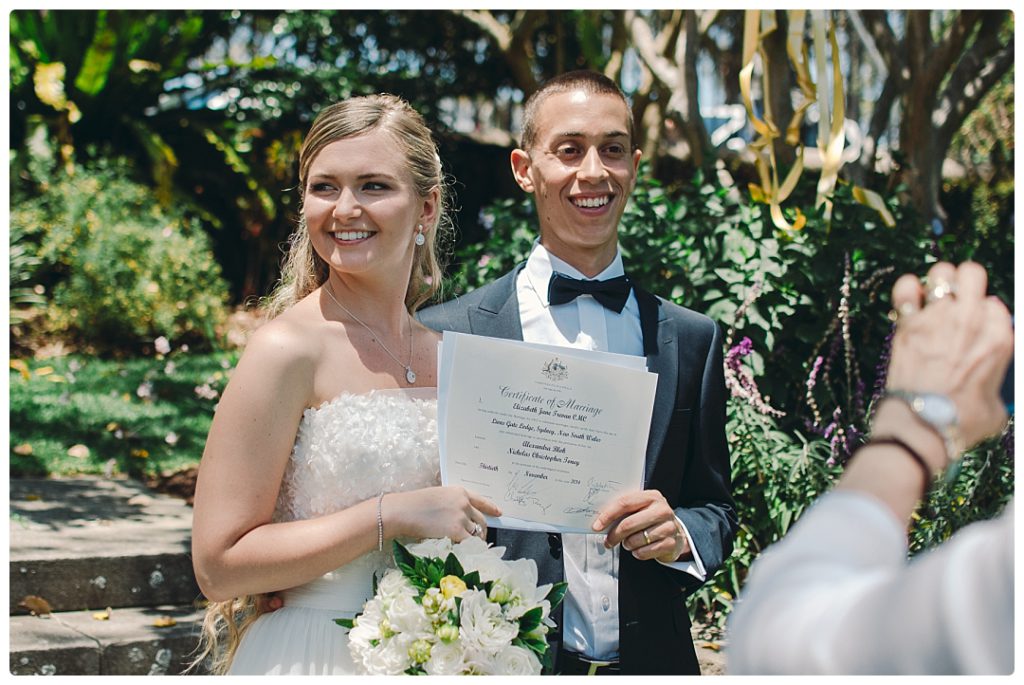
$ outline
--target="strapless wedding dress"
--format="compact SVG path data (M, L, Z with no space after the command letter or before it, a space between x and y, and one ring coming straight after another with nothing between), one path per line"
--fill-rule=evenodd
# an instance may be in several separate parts
M318 407L305 410L276 505L274 521L303 520L325 515L376 497L381 492L407 491L440 484L436 388L377 390L362 395L344 394ZM322 577L283 593L284 607L259 617L244 634L228 674L254 674L329 675L357 673L348 649L347 630L334 623L335 618L352 618L373 594L373 578L393 563L389 548L367 554Z

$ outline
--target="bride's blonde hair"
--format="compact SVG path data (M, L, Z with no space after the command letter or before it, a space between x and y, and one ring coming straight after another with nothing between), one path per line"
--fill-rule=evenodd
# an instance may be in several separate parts
M256 596L250 595L225 601L209 603L205 613L196 657L185 671L191 671L202 665L211 673L221 675L226 673L239 646L242 636L249 627L266 610L261 610Z
M299 154L299 180L300 204L304 196L310 167L316 156L330 143L369 132L379 128L391 134L404 154L417 194L425 199L435 187L440 193L435 225L424 227L425 244L416 247L405 300L406 308L412 312L439 291L442 274L441 249L450 243L452 224L447 211L448 195L437 146L421 115L401 98L386 94L350 98L327 107L317 116L306 137ZM205 614L197 655L188 670L194 669L204 663L211 673L226 673L247 628L266 610L256 596L246 596L209 604ZM328 266L312 247L304 216L301 212L297 228L291 236L280 279L274 290L262 303L267 319L274 318L327 281Z
M412 312L436 294L440 288L442 273L442 246L447 250L453 229L448 212L448 194L437 146L421 115L402 99L389 93L351 98L327 107L317 117L307 135L299 154L299 178L300 204L304 196L309 170L314 159L326 146L336 141L364 134L379 128L389 133L403 152L418 195L424 199L436 188L439 193L439 205L434 226L424 226L425 245L416 247L405 300L406 307ZM275 289L262 303L267 317L271 319L319 287L327 280L328 266L312 247L304 215L301 211L297 228L291 236L279 283Z

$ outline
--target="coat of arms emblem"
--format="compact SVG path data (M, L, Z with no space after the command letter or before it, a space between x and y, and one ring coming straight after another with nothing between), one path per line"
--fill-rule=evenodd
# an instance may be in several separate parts
M557 357L545 363L542 369L543 375L551 381L561 381L568 377L568 370L564 363Z

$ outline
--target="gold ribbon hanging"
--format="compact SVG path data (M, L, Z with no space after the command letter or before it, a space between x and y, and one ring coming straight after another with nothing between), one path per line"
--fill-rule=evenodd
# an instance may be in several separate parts
M771 116L770 85L767 69L762 69L763 119L755 114L751 89L756 56L760 55L763 65L768 61L762 45L763 38L777 29L773 11L747 10L745 14L740 90L749 120L757 136L748 147L754 154L760 184L748 184L753 201L768 203L774 226L787 231L800 230L807 221L796 207L797 219L791 225L785 218L781 206L793 191L804 169L804 149L800 141L800 130L808 108L817 102L819 111L818 148L822 161L821 174L817 184L816 206L824 205L825 221L830 220L832 209L831 195L837 182L846 140L844 131L845 103L839 50L834 25L830 23L825 10L788 10L787 51L803 101L797 106L785 130L785 142L798 147L794 166L780 185L773 143L782 134ZM892 227L896 222L879 194L855 185L852 193L855 200L877 211L886 225ZM816 84L811 72L809 48L803 37L809 14L815 61ZM831 98L827 82L829 74L826 44L831 50Z
M875 210L880 216L887 227L892 228L896 226L896 221L886 206L882 197L877 193L854 184L852 187L852 195L855 200L861 204Z
M762 46L762 38L778 28L772 12L762 14L760 10L747 10L745 14L743 54L743 64L740 74L741 93L750 122L758 136L748 147L755 153L756 166L761 182L760 187L750 186L753 197L768 202L773 224L780 229L790 231L800 230L806 224L806 218L797 209L797 218L793 224L787 222L780 205L794 189L803 169L802 154L798 154L796 162L781 185L778 180L777 164L772 143L781 135L771 115L770 84L767 69L762 69L762 85L764 108L764 119L757 117L754 110L751 89L755 55L760 54L763 64L768 60Z
M827 222L831 219L832 203L828 198L834 189L842 162L842 154L845 143L844 123L845 119L845 105L838 46L834 26L828 26L824 10L812 10L811 18L816 48L816 62L819 79L818 95L819 113L819 131L818 146L822 159L822 168L817 187L816 206L826 205L824 215ZM827 95L827 68L824 50L827 41L831 46L833 90L830 104Z

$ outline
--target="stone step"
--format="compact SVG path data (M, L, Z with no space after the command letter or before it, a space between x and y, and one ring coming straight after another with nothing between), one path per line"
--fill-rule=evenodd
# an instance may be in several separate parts
M95 477L64 479L11 479L10 484L10 516L9 597L11 614L24 614L27 610L18 606L26 596L35 595L48 601L52 611L98 610L107 607L140 607L170 604L192 604L200 594L193 575L190 553L192 511L183 500L152 492L139 482Z
M97 620L93 612L60 612L45 617L29 616L10 616L10 645L9 658L10 672L14 675L149 675L182 673L188 666L198 642L204 611L190 605L113 609L107 620ZM174 625L159 627L158 622L167 623L166 617L173 619Z

